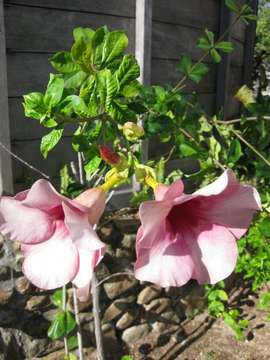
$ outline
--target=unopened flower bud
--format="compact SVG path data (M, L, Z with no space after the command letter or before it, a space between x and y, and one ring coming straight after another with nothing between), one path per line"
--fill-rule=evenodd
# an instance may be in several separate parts
M246 107L251 104L254 103L255 103L255 101L252 90L250 89L245 85L243 85L237 92L235 95L235 98L239 101Z
M127 122L123 125L122 129L123 133L127 140L131 141L135 141L142 137L144 134L144 129L139 125L135 123L131 122Z
M101 158L108 164L115 167L115 166L119 165L121 161L121 157L107 146L101 145L103 146L99 146L99 150Z
M136 180L139 182L145 182L146 177L150 177L154 179L156 178L156 176L155 172L151 167L141 164L136 164L134 169L135 171Z

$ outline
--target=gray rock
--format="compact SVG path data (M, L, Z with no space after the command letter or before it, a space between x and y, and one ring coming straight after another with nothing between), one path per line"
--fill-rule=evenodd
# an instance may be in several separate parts
M107 308L104 314L103 319L104 322L108 322L116 318L122 314L122 313L131 305L129 304L135 301L135 296L130 296L126 298L117 299Z
M135 249L136 235L132 234L128 234L124 235L122 242L122 246L129 249Z
M116 324L116 328L120 330L123 330L131 326L135 321L138 315L138 309L132 309L122 315L120 319L118 320Z
M6 291L4 290L0 290L0 305L6 305L9 301L11 299L13 292L12 290Z
M32 286L30 282L24 277L21 277L17 279L15 285L17 291L21 294L26 294L30 293L33 287Z
M133 276L124 275L116 278L112 281L107 281L109 282L104 283L104 288L105 292L109 299L113 300L127 291L132 289L136 286L138 282Z
M156 286L152 285L144 288L139 294L137 299L137 303L140 304L147 304L152 300L158 297L160 294L162 290L162 289Z
M137 325L131 327L124 330L122 334L122 340L127 343L133 343L145 336L150 332L151 328L146 322L145 324Z
M50 303L49 298L47 295L40 295L38 296L33 296L27 301L26 305L26 309L31 311L34 310L41 308Z
M145 305L144 306L145 310L148 311L154 312L156 314L160 314L162 313L171 306L171 299L169 298L164 297L162 298L153 299L149 304Z

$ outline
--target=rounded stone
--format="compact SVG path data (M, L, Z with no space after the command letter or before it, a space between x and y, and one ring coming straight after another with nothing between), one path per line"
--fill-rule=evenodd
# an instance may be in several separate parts
M133 289L137 284L138 283L136 279L132 276L123 275L123 276L116 277L114 281L109 281L104 283L104 288L105 292L109 299L113 300L127 291Z
M146 324L136 325L131 327L124 330L122 334L122 340L127 343L133 343L145 336L149 333L151 329L150 325Z
M162 290L162 289L156 286L152 285L144 288L139 294L137 299L137 303L140 304L147 304L152 300L158 297L160 294Z

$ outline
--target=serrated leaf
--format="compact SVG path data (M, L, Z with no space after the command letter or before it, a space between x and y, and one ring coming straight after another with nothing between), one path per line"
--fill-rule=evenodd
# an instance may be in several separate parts
M58 71L62 73L71 73L79 70L80 69L79 67L73 60L70 53L65 51L61 51L63 52L58 52L55 54L50 58L49 59L52 66Z
M46 135L42 137L40 146L40 150L44 158L47 158L48 154L57 144L60 140L62 136L63 132L64 129L55 129Z
M68 107L72 108L74 112L78 115L82 117L91 117L89 110L84 101L82 98L76 95L69 95L64 101L65 104L67 104L66 107Z
M44 96L44 104L51 108L57 105L61 100L63 94L64 86L64 82L63 78L58 76L59 75L51 74L50 73L50 77L46 92Z
M93 36L91 46L92 49L91 60L92 63L98 65L101 63L102 59L104 43L105 37L108 32L108 30L106 26L103 26L95 31L95 33Z
M135 80L133 81L127 85L124 86L121 91L121 94L125 97L129 98L134 97L138 95L140 91L141 85L137 80Z
M72 59L76 62L78 62L81 66L82 64L82 57L87 48L87 46L83 38L81 36L73 45L71 49L71 53Z
M221 57L217 50L213 48L213 49L210 50L210 54L212 58L215 63L220 63L221 59Z
M189 72L188 77L193 81L198 84L202 79L208 72L208 66L202 63L198 63L200 64L196 64L193 69Z
M136 79L140 74L140 68L134 56L132 55L125 55L123 58L121 63L119 67L114 74L114 75L117 79L119 83L119 87L121 88L132 81Z
M225 53L229 53L233 51L234 50L234 46L233 43L226 41L222 41L218 43L215 46L215 48L220 50Z
M114 31L106 34L104 42L102 57L102 63L108 63L120 55L125 50L128 45L128 39L126 35L123 31Z

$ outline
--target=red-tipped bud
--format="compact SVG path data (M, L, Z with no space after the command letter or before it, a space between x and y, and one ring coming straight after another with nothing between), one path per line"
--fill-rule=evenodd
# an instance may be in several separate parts
M109 148L109 147L102 145L103 146L99 146L99 150L101 158L108 164L115 167L115 166L119 165L121 161L121 157L116 153Z

